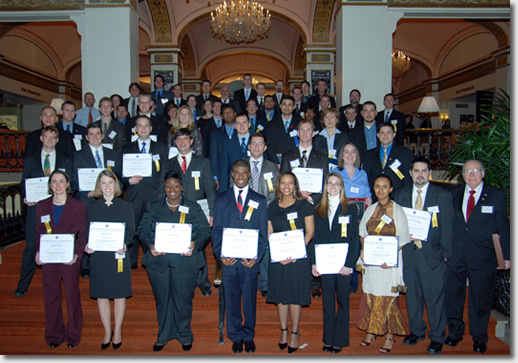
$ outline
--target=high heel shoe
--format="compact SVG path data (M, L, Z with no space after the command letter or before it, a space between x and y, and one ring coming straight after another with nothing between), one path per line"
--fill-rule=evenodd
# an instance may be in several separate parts
M112 346L114 350L115 350L119 349L122 344L122 332L121 335L121 341L118 343L114 343L113 341Z
M389 341L393 342L392 343L390 348L383 347L385 346L380 347L380 350L379 350L381 354L387 354L391 352L393 344L395 343L395 339L391 338L387 338L386 337L385 342Z
M101 350L104 350L108 348L109 347L113 337L113 329L111 332L111 336L109 342L107 343L102 343L101 346Z
M286 348L288 344L287 342L285 343L278 343L279 348L282 350L286 349ZM287 331L286 332L289 330L286 328L280 328L281 332ZM281 335L283 334L282 332Z
M370 341L364 340L361 341L360 346L362 347L366 347L370 345L375 341L376 337L375 335L368 333L367 334L372 336L372 339Z
M287 349L288 347L288 353L290 354L294 352L298 349L298 345L297 343L297 347L292 347L288 346ZM299 339L300 342L300 332L297 332L291 331L291 334L294 335L298 335Z

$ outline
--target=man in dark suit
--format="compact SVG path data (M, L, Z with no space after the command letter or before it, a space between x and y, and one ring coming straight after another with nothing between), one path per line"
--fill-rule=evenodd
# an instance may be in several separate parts
M102 97L99 103L99 108L101 115L101 119L97 122L101 128L104 138L102 141L104 144L111 145L112 150L120 152L122 148L127 142L127 134L126 127L112 118L113 106L111 99L108 97Z
M264 116L264 105L266 94L265 96L266 87L264 83L260 82L256 85L257 99L257 103L258 109Z
M375 149L378 145L376 123L375 118L377 114L376 105L371 101L367 101L362 106L362 121L358 121L358 117L356 120L357 126L350 131L349 134L350 140L355 143L359 152L361 163L365 162L366 153L370 150Z
M321 96L326 95L327 95L327 91L328 87L327 82L325 79L319 79L317 82L317 93L310 98L308 102L308 104L312 105L315 109L315 110L319 110L320 100ZM330 103L330 107L335 108L336 108L336 102L334 98L335 97L329 96Z
M157 113L158 116L162 116L168 119L167 110L168 110L168 106L172 103L174 103L177 107L178 108L184 105L187 105L187 101L183 98L183 90L182 85L178 83L172 87L173 98L164 105L164 110L163 114L159 114Z
M245 110L240 108L242 107L241 106L239 102L231 98L230 97L231 93L230 88L228 85L223 85L220 90L221 94L221 98L220 99L223 105L229 104L233 107L236 113L240 113L245 112Z
M76 112L76 107L74 103L70 101L66 101L62 104L61 108L63 115L62 121L58 122L56 126L60 132L64 131L68 133L72 136L75 148L75 150L80 150L82 147L88 145L84 139L86 132L86 128L78 124L74 123L75 116Z
M233 353L241 353L244 345L245 352L254 353L256 348L254 341L256 317L256 306L257 284L259 269L258 263L263 257L267 241L267 205L266 198L250 189L248 185L251 174L250 166L247 160L235 160L231 173L234 184L232 188L218 195L215 202L214 223L212 233L212 242L215 255L222 263L222 279L226 311L226 329L228 338L233 342L232 349ZM258 231L257 255L254 259L238 258L231 256L222 256L223 236L225 228L234 228Z
M212 109L212 118L207 119L199 118L200 126L200 131L202 138L202 142L203 146L202 148L203 152L203 156L210 159L210 151L211 149L210 144L211 136L217 130L222 127L224 123L221 114L222 102L218 99L213 102Z
M251 99L257 100L257 92L252 87L252 77L249 73L243 74L243 88L235 91L233 97L240 105L241 112L246 112L247 102Z
M297 134L297 127L301 119L299 115L293 115L294 104L294 100L292 96L285 96L281 102L281 114L276 114L273 120L268 123L264 133L267 143L267 155L269 160L276 163L281 163L282 156L284 153L293 149L297 146L299 142Z
M370 184L379 174L385 174L393 181L393 191L396 192L406 186L411 185L412 181L409 172L413 156L412 152L407 148L394 144L395 134L392 124L379 124L377 135L380 145L367 153L363 163Z
M350 104L340 107L339 111L340 117L340 122L338 128L349 135L353 132L352 131L358 127L362 127L362 121L358 122L357 119L358 114L357 113L356 108L353 104Z
M217 100L219 98L211 93L210 94L211 86L211 82L207 79L202 81L201 86L201 94L197 95L196 98L197 105L196 108L201 112L203 112L203 105L204 101L208 99L213 102Z
M262 113L258 112L257 100L253 99L249 99L247 103L246 109L247 113L250 123L250 131L252 134L258 132L264 132L267 125L267 121L265 117L264 117Z
M163 145L167 145L168 126L166 126L167 122L163 118L151 115L152 99L151 94L144 93L139 94L139 109L140 115L132 118L128 120L125 126L126 130L126 138L127 142L126 145L133 142L137 139L136 121L140 116L145 116L151 120L152 125L152 129L151 138L156 142L162 143Z
M163 166L168 156L167 147L163 144L151 140L152 125L150 119L145 116L139 116L135 122L135 126L137 134L137 139L133 142L125 145L122 150L122 154L130 154L145 153L152 154L152 175L149 177L143 177L139 175L127 176L123 175L122 181L126 188L126 200L132 204L135 220L135 225L139 225L141 219L148 204L158 198L163 198L164 183L163 174ZM131 265L133 269L138 268L139 243L137 239L134 244L129 248L129 253L131 260Z
M136 82L132 82L129 86L130 97L127 98L122 101L126 105L128 113L129 113L130 117L133 117L138 116L138 98L139 94L143 92L143 90L140 85Z
M356 107L357 115L357 119L355 119L359 122L363 121L362 120L363 115L362 114L363 106L360 102L361 98L361 94L359 90L357 89L352 89L349 94L349 103Z
M497 269L497 259L493 242L493 234L499 234L505 268L510 268L510 227L507 213L505 192L484 182L485 171L481 162L477 160L469 160L463 165L462 174L466 185L460 185L452 189L454 237L453 253L447 265L446 299L447 303L448 327L448 337L445 344L454 347L462 340L465 329L463 318L464 306L466 294L466 281L469 280L469 330L474 343L473 350L479 353L485 353L488 339L487 329L490 316Z
M396 144L404 147L404 141L406 126L405 119L405 115L398 111L393 108L395 104L394 95L391 93L387 93L384 97L384 103L385 108L383 112L378 112L376 119L377 124L386 123L392 124L396 133Z
M24 157L24 165L20 187L22 200L27 206L26 222L25 223L26 246L23 253L20 274L20 278L16 289L14 293L15 298L24 296L31 282L36 266L35 260L36 248L35 238L40 238L35 236L35 231L37 222L36 217L36 205L38 201L27 200L26 194L25 181L32 178L41 178L48 177L54 170L59 169L63 170L72 178L72 160L56 151L56 146L59 140L58 136L59 132L55 126L45 126L41 131L40 138L42 146L39 152L28 154Z
M277 80L275 84L275 91L276 91L272 96L275 104L274 105L275 110L280 110L280 104L281 106L282 99L286 94L284 93L285 87L284 81L281 80Z
M201 201L207 204L209 214L208 219L209 225L213 226L214 204L216 193L216 188L209 160L201 156L195 155L192 152L193 139L190 131L185 128L178 129L174 136L174 141L178 151L178 155L167 161L164 166L164 174L171 170L175 171L182 176L183 186L183 195L186 199L196 202ZM200 251L203 256L204 263L198 274L197 281L197 286L201 290L203 297L212 295L211 284L208 278L208 272L205 248Z
M291 94L295 100L293 113L303 118L307 107L307 103L302 100L302 91L300 87L296 86L292 88Z
M423 319L425 303L431 330L428 335L431 341L427 349L429 354L440 354L446 338L446 323L447 319L445 295L446 279L446 262L452 255L453 221L451 194L439 187L430 184L429 179L431 175L431 164L429 160L423 157L417 157L412 162L410 172L413 184L404 188L394 195L394 200L403 207L427 211L432 213L427 240L422 241L413 238L413 243L406 244L402 251L404 280L408 289L406 294L410 333L402 342L406 345L414 345L425 339L427 326Z
M156 105L156 115L167 117L167 110L164 106L173 99L173 93L172 93L164 88L165 84L165 78L161 75L155 75L154 80L154 89L152 93L151 92L152 97L155 101Z
M280 114L280 110L277 110L275 105L274 96L270 95L268 95L264 97L264 101L263 112L268 123L275 119L276 115Z
M310 98L311 98L311 87L309 82L305 80L301 82L301 84L300 89L301 87L302 93L301 98L303 102L307 104L308 103Z

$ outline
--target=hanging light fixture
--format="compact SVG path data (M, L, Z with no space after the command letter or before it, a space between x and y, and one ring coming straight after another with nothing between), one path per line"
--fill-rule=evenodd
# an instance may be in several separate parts
M251 43L263 38L267 37L270 27L270 19L271 15L269 11L255 1L244 1L240 0L227 2L225 1L216 8L215 12L211 12L211 29L214 37L222 39L228 43L232 44Z
M399 51L397 53L395 52L392 53L392 73L394 78L398 78L400 77L407 72L410 68L410 57L406 56L403 52Z

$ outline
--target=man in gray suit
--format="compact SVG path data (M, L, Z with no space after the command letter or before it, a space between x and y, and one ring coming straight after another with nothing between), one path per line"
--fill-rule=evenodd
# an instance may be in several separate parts
M402 189L394 195L394 199L397 203L404 207L427 211L432 214L427 239L422 241L412 238L413 242L406 245L403 249L403 268L404 280L407 287L407 307L409 319L410 333L402 342L406 345L414 345L426 338L427 325L423 320L424 306L426 305L430 327L429 337L431 342L427 350L428 354L440 354L446 338L446 327L447 319L445 295L446 291L446 263L452 254L453 220L453 207L451 195L446 191L429 183L429 178L431 174L431 165L429 160L423 157L417 157L411 162L410 175L414 183Z

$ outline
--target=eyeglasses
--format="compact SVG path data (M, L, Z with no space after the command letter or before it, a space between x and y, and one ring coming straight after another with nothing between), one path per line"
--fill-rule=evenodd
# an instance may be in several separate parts
M249 144L251 145L249 146L254 147L263 147L265 144L261 142L254 142Z
M341 187L342 185L341 183L337 183L329 182L325 185L332 187Z
M478 174L482 172L482 170L477 168L473 169L465 170L463 172L464 175L474 174Z

